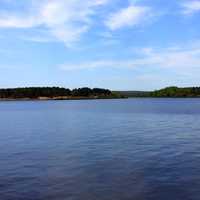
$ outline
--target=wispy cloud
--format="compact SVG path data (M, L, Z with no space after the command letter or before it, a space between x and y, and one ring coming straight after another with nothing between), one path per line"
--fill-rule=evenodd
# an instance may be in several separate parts
M49 33L59 40L63 42L68 46L75 42L79 40L81 35L86 32L87 32L90 27L92 23L92 16L96 14L96 9L99 7L107 4L109 0L64 0L58 0L54 1L50 0L36 0L34 1L30 1L29 7L27 9L24 13L20 13L15 11L8 11L0 12L0 28L29 28L42 27L49 30Z
M88 69L103 68L127 68L127 67L131 68L133 67L133 63L131 59L131 61L126 61L108 60L98 60L94 61L90 61L82 63L66 63L59 66L60 68L60 69L69 71L76 70Z
M141 54L136 56L138 57L127 60L106 60L90 61L82 63L67 63L60 65L60 69L69 71L72 70L94 69L97 68L113 68L132 69L140 67L154 67L162 69L164 68L166 69L173 70L181 72L182 71L186 73L193 70L198 70L200 73L200 43L196 42L197 43L191 44L186 47L178 46L180 47L169 47L164 49L144 48L137 51Z
M64 42L66 46L71 47L75 43L81 39L81 36L91 30L96 25L101 25L100 33L117 30L125 27L129 27L141 25L146 21L150 19L152 15L152 11L151 7L138 5L137 1L129 1L129 6L125 8L121 8L120 6L116 6L117 11L113 13L112 9L109 5L116 3L118 5L119 1L103 0L55 0L57 1L49 0L43 0L25 1L23 8L17 9L12 8L12 1L4 0L10 8L6 10L0 9L0 28L4 28L9 29L9 28L22 29L37 29L44 30L50 35L46 38L54 38L59 41ZM28 35L24 37L27 40L38 42L45 42L50 41L41 35L36 35L29 37Z
M131 5L129 7L125 8L122 9L116 12L111 14L105 22L106 26L110 29L112 30L116 30L125 27L130 27L135 26L142 23L150 17L151 14L150 10L151 11L150 7Z
M185 1L182 3L183 11L184 14L189 15L196 14L194 13L200 12L200 0L189 0Z

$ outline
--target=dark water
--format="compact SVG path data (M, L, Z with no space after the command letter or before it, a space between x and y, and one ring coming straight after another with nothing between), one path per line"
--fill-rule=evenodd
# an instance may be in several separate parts
M125 99L123 100L70 101L16 102L0 102L0 200L200 200L200 99Z

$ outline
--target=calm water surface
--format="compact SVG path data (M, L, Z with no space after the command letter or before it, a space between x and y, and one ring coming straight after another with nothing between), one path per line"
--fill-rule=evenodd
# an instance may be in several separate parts
M118 100L64 101L0 102L0 200L200 200L200 99L123 99Z

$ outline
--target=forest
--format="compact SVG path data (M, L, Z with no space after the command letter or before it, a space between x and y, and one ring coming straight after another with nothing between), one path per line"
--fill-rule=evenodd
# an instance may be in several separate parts
M36 99L40 97L54 98L59 97L92 97L99 98L115 96L110 90L106 89L97 88L93 88L93 89L85 87L83 88L79 88L71 90L67 88L53 87L29 87L25 88L21 88L5 89L0 89L0 98L3 99L24 99L22 98Z
M166 88L152 92L150 94L151 97L178 97L176 98L181 97L200 97L200 87L187 87L183 88L175 87L168 87Z
M173 86L174 87L168 87L163 89L152 91L112 91L107 89L97 88L93 88L93 89L86 87L73 89L71 90L67 88L55 87L34 87L16 88L0 89L0 99L37 99L41 98L58 99L62 99L95 98L117 98L150 97L156 98L163 97L169 97L173 98L184 97L200 97L200 87L189 87L181 88Z
M152 91L117 91L118 94L131 98L138 97L143 97L141 98L148 97L154 97L152 98L161 97L169 97L173 98L184 97L200 97L200 87L189 87L181 88L174 86L170 87L167 87L163 89Z

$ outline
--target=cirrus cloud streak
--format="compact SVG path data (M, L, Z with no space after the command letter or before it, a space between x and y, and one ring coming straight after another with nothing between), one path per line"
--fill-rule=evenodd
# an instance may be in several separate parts
M128 69L143 68L154 67L160 69L165 69L174 70L178 72L182 71L186 73L190 71L197 70L200 72L200 42L196 42L191 44L184 48L181 46L177 47L169 47L164 49L160 49L146 48L136 50L141 53L140 54L131 59L127 60L99 60L91 61L80 63L66 63L59 66L60 69L65 71L80 70L87 70L99 68L109 69L107 68L117 69L121 68L122 69Z

